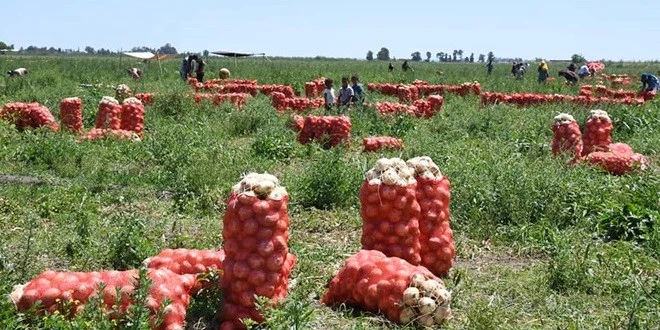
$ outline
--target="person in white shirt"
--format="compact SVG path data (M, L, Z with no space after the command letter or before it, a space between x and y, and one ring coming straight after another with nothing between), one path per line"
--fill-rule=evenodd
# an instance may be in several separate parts
M325 80L325 87L326 87L323 94L325 102L325 106L326 110L329 110L334 106L335 102L335 92L333 88L333 83L334 83L333 79L329 78L328 78L326 79Z
M579 79L583 79L591 74L591 73L588 66L586 64L582 66L581 66L578 71L578 76L581 78Z
M142 76L142 71L139 69L134 67L128 70L128 71L130 75L131 75L134 80L139 80Z
M18 69L7 71L8 76L11 77L24 76L28 74L28 70L25 68L18 68Z

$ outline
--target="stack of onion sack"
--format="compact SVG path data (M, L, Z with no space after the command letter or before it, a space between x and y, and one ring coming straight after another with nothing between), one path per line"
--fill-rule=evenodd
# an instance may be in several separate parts
M132 303L130 296L134 291L138 276L138 270L127 271L83 272L64 272L46 271L25 285L18 285L10 295L18 310L22 312L30 309L40 302L39 311L66 313L67 307L71 308L69 317L79 313L91 297L100 294L103 298L103 302L110 317L115 318L119 317L129 309ZM172 302L164 308L163 321L157 329L171 330L182 329L185 321L186 311L190 301L190 296L189 292L195 282L195 275L178 275L166 269L148 270L148 275L152 282L147 299L147 305L153 321L167 299ZM97 292L101 283L106 285L102 292ZM117 307L112 307L118 302Z
M427 327L443 324L451 315L450 303L451 299L451 294L445 287L442 281L422 266L414 266L402 259L394 257L389 258L379 251L367 250L362 250L347 260L344 266L335 277L331 280L329 288L320 301L327 305L335 305L346 304L376 313L383 313L390 321L403 324L414 322L419 325Z
M429 156L411 158L407 163L415 172L414 176L417 182L416 198L421 210L421 216L419 221L421 252L421 264L438 276L446 276L453 265L455 254L453 235L449 220L450 212L449 208L450 200L450 181L442 175L438 167Z
M223 224L223 234L225 257L222 267L224 271L221 283L224 295L224 304L220 318L222 322L221 329L230 329L245 328L240 319L249 318L257 322L262 322L263 318L255 307L255 295L270 298L274 304L285 298L287 294L289 276L296 261L296 257L288 252L289 228L288 203L288 195L284 187L280 186L277 178L269 174L252 173L245 176L238 184L234 186L230 195Z
M118 101L114 97L106 96L102 98L99 104L98 109L96 116L96 128L101 129L107 128L113 130L119 130L121 126L121 117L122 108Z
M416 86L410 85L400 85L397 89L397 95L399 99L400 102L404 102L411 103L416 100L419 99L419 90Z
M613 129L612 121L606 111L600 110L592 110L587 118L584 129L584 133L582 136L583 144L582 157L594 151L601 151L606 149L609 144L611 144L611 133Z
M583 136L584 146L583 152L584 160L589 163L603 168L610 173L616 175L622 175L637 169L645 169L649 161L642 155L634 152L630 146L624 143L612 143L611 134L613 127L612 122L607 112L600 110L592 110L585 124L585 132Z
M565 151L571 152L574 155L573 162L578 160L582 153L583 145L580 128L574 118L569 114L561 114L554 117L552 128L553 133L552 150L553 155L556 156Z
M60 105L60 114L62 125L64 128L72 132L79 133L83 131L83 111L82 100L76 96L71 98L66 98L61 100Z
M53 131L59 131L59 126L48 108L37 103L29 103L15 102L13 103L6 103L0 111L0 119L8 121L13 124L18 130L22 130L28 127L32 128L47 127Z
M146 106L148 106L152 104L153 102L153 93L138 93L133 96L138 99Z
M141 101L134 97L129 97L122 102L121 124L120 128L123 130L132 131L136 133L141 139L144 127L144 117L145 111L144 106Z
M312 98L320 96L323 92L325 88L325 77L320 77L310 82L306 82L305 85L305 96L308 98Z
M224 250L206 250L184 249L165 249L155 256L146 259L143 263L144 267L155 269L167 269L177 274L204 274L214 270L222 270L222 263L225 258ZM201 288L211 283L198 281L195 286L191 291L191 294L196 294Z
M350 138L351 122L349 117L343 116L309 116L305 119L302 130L298 133L298 141L302 144L306 144L315 141L321 143L325 148L335 147L343 143L350 143Z
M382 158L377 161L373 168L368 171L360 190L360 212L363 222L363 229L361 241L363 249L380 251L388 256L401 258L415 265L419 265L421 260L419 234L420 206L416 199L417 182L413 176L414 172L404 161L398 158Z
M120 130L105 129L99 128L95 128L88 131L85 135L80 136L80 140L96 140L112 138L122 140L127 140L140 141L140 138L134 131Z
M379 136L375 137L368 137L363 139L364 151L367 152L373 152L378 151L384 148L390 149L399 150L403 149L403 142L401 139L387 136Z

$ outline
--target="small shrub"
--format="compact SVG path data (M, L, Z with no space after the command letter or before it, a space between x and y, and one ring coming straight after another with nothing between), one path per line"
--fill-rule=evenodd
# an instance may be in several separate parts
M113 269L120 270L132 269L140 266L143 260L154 253L152 245L145 237L146 231L146 225L142 220L128 216L117 216L114 221L121 221L122 227L119 233L111 240L110 247L109 262Z
M601 231L606 241L618 240L635 241L639 243L649 240L650 236L653 231L654 222L660 217L658 211L648 209L632 204L626 204L622 206L617 205L605 211L600 221L599 226Z
M347 162L342 156L341 150L337 149L321 153L323 155L307 169L303 173L299 178L297 184L293 185L295 197L291 199L297 201L304 207L312 207L320 209L330 209L338 207L355 205L357 200L359 188L363 178L363 171L361 167Z
M293 156L294 150L295 136L288 134L285 131L281 130L274 130L259 134L257 136L251 146L253 153L258 156L273 160L285 160L289 159Z

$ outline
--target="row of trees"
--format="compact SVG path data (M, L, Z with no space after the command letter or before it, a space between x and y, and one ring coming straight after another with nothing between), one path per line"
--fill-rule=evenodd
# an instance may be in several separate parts
M96 49L90 46L86 46L82 52L80 49L66 49L51 47L40 47L31 45L25 48L22 47L16 51L20 53L37 54L90 54L105 55L119 53L104 48ZM129 51L136 52L149 52L163 54L178 54L176 48L169 43L166 44L157 49L144 46L134 47ZM4 42L0 41L0 50L6 50L4 49L14 50L14 45L8 45ZM208 56L208 51L204 50L204 56Z
M452 52L439 52L435 55L439 62L475 62L475 56L473 52L469 56L463 57L464 51L459 49ZM411 54L410 60L415 61L421 61L430 62L433 54L429 51L426 52L426 59L423 59L421 52L417 51ZM389 50L384 46L376 55L376 60L387 61L391 60ZM479 54L477 60L479 62L484 62L488 59L493 59L494 55L492 51L487 54ZM374 60L374 54L370 49L367 53L366 59L370 61Z

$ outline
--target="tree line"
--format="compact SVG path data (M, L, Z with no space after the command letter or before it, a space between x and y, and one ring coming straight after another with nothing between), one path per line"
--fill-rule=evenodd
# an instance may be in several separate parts
M65 49L52 47L40 47L31 45L27 47L21 47L16 51L13 44L8 45L4 42L0 41L0 50L13 50L19 53L32 54L79 54L102 55L118 54L120 51L114 51L104 48L96 49L90 46L86 46L83 50L77 49ZM177 49L169 43L166 44L157 49L144 46L138 46L124 51L139 52L149 52L163 54L178 54ZM208 51L203 51L207 54L208 54Z
M474 63L475 61L475 53L470 53L469 57L462 49L458 49L451 52L439 52L435 54L435 56L439 62L469 62ZM367 52L366 59L370 61L375 59L383 61L396 60L395 58L391 58L388 48L382 47L374 59L374 52L370 50ZM426 59L423 59L421 52L417 51L411 54L410 60L419 62L420 61L430 62L433 56L432 52L428 51L426 53ZM479 54L476 61L480 62L484 62L487 60L494 59L494 55L492 51L487 54Z

